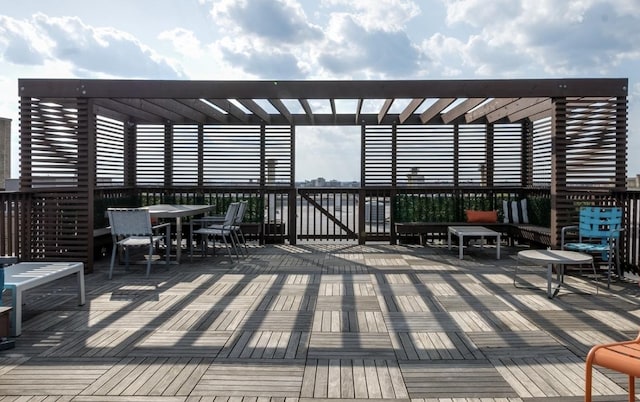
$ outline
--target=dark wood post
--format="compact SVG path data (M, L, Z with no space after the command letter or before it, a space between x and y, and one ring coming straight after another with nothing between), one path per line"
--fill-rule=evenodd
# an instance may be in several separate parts
M552 103L551 148L551 183L550 187L551 199L550 243L553 248L560 248L560 233L561 229L566 223L568 211L567 200L567 151L566 153L567 143L566 131L567 123L567 103L566 98L555 98Z

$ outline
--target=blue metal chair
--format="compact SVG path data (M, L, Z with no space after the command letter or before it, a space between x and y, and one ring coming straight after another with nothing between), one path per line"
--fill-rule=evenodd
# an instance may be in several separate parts
M589 207L581 207L579 217L579 225L563 227L561 234L561 241L563 249L589 253L600 253L602 260L607 262L607 287L610 287L611 277L611 270L613 262L613 258L615 255L617 273L619 277L623 276L621 270L619 259L619 242L620 234L622 230L622 209L618 207L602 207L593 206ZM565 242L566 233L578 231L578 242Z

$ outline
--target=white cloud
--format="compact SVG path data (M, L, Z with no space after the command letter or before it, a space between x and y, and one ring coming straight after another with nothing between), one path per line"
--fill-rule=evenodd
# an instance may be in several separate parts
M342 10L347 9L354 20L365 29L370 30L399 31L403 29L408 21L422 13L420 8L414 1L408 0L322 0L322 4L326 7L336 7Z
M5 16L0 16L0 53L5 61L15 64L24 65L43 65L47 55L47 50L53 43L46 37L32 24L26 21L19 20Z
M158 36L159 39L168 41L172 44L175 51L184 56L197 58L203 55L203 50L200 41L194 32L183 28L176 28L172 30L161 32Z
M85 25L79 17L50 17L39 12L29 20L17 20L6 17L0 18L0 28L5 34L3 42L3 57L5 61L15 64L30 65L42 65L46 62L60 61L70 63L76 70L77 76L102 76L158 78L184 78L182 72L168 59L161 56L129 34L112 28L101 28Z
M466 45L460 48L467 64L473 68L474 73L481 75L511 75L516 72L522 75L555 75L608 74L625 60L637 60L640 56L637 44L640 39L640 31L636 28L640 22L640 12L628 13L631 2L610 0L571 0L559 2L554 0L525 0L518 2L503 0L489 2L478 0L444 0L447 10L447 20L452 28L458 25L476 28L475 32L459 40L466 41Z
M296 44L311 40L321 39L322 31L317 27L310 23L300 4L292 0L221 0L213 2L211 13L214 23L222 27L227 33L251 35L266 40L273 45Z
M321 67L332 75L341 77L348 76L356 76L360 78L409 77L416 73L421 57L418 47L413 44L405 32L401 31L385 31L378 29L368 30L357 22L351 15L334 13L326 32L327 41L322 46L318 56L318 61Z

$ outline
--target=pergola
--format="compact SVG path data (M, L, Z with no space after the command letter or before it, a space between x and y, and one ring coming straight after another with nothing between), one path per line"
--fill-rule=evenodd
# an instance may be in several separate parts
M348 125L361 127L361 189L437 186L453 189L504 186L527 188L546 186L550 194L552 243L557 244L560 227L571 218L574 192L624 190L626 181L628 79L419 80L383 81L196 81L20 79L21 190L41 193L33 208L42 212L32 216L30 240L40 239L31 257L58 255L63 242L65 253L92 260L92 230L96 227L93 206L102 189L128 189L155 185L178 194L186 188L213 189L233 186L289 194L295 190L295 143L297 126ZM56 231L55 241L50 238L51 231Z

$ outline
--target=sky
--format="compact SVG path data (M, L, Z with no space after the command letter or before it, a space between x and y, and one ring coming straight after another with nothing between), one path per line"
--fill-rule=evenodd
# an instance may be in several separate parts
M76 0L0 0L0 117L12 119L12 177L18 176L18 78L97 78L211 80L313 80L570 78L629 78L629 123L628 175L640 174L640 158L634 157L640 147L640 0L118 0L98 1ZM359 127L298 127L296 137L297 159L315 162L296 164L297 180L317 178L359 180Z

